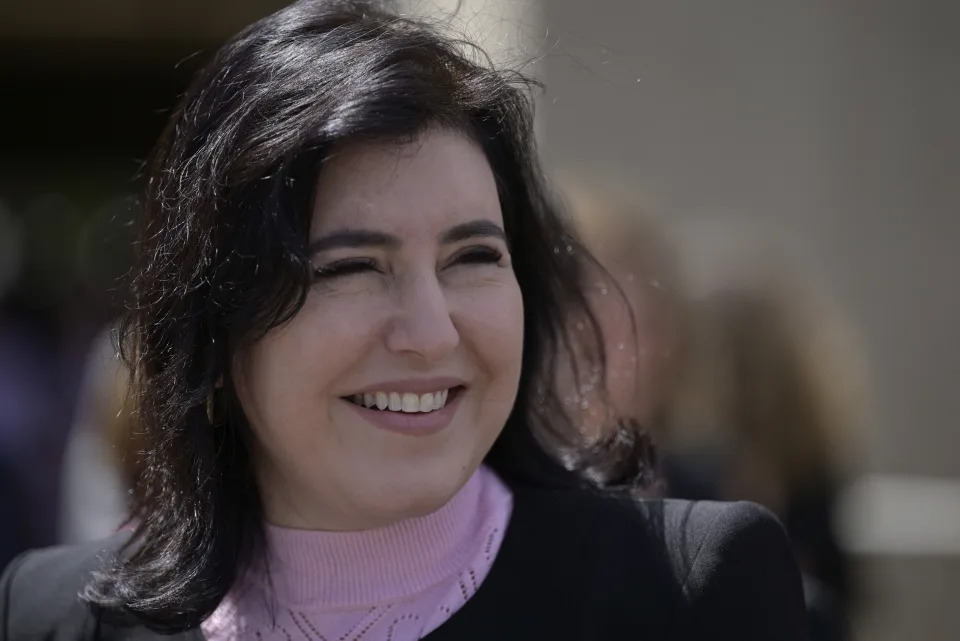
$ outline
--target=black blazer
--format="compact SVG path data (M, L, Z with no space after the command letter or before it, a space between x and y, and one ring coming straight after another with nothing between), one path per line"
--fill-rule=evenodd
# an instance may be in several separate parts
M586 492L514 489L514 509L507 533L489 575L475 595L444 624L424 638L430 641L498 641L521 640L570 641L711 639L799 641L806 638L806 621L800 580L784 530L769 512L757 504L645 500L635 500ZM0 641L123 640L158 641L161 637L143 627L115 627L78 599L77 594L106 551L115 550L123 539L116 537L98 543L46 549L21 555L8 567L0 581ZM173 637L182 641L202 641L199 630L190 630Z

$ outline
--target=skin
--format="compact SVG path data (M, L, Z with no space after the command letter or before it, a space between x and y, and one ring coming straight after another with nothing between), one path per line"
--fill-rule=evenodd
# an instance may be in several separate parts
M357 143L343 147L325 163L318 178L310 235L316 279L299 314L237 356L233 371L241 404L255 434L254 461L268 522L285 527L342 531L368 529L427 514L443 506L477 469L506 422L518 390L523 340L523 302L502 230L503 222L494 176L481 149L463 134L434 128L412 143ZM345 398L389 382L418 380L451 376L465 383L448 426L436 432L418 436L387 430L364 418Z

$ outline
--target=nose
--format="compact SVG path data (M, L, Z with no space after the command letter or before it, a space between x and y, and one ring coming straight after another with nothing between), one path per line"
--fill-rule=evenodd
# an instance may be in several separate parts
M412 355L427 363L438 363L450 354L459 343L459 333L451 317L446 295L435 274L413 277L408 284L400 288L395 316L389 326L386 336L386 348L393 353Z

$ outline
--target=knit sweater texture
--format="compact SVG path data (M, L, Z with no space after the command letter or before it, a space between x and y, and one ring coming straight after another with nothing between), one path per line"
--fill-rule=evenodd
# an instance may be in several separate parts
M268 569L254 570L243 577L201 627L207 641L261 640L266 641L297 641L301 639L340 641L414 641L436 629L467 602L487 576L502 541L512 508L512 496L504 484L487 467L481 467L446 505L431 514L370 530L351 532L310 531L267 526Z

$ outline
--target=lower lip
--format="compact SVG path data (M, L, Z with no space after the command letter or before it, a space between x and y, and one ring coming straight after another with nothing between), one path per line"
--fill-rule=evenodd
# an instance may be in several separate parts
M453 398L449 399L443 408L425 413L411 413L367 408L343 399L339 399L348 405L362 417L375 426L388 431L411 436L427 436L441 431L449 425L454 415L465 390L461 388Z

